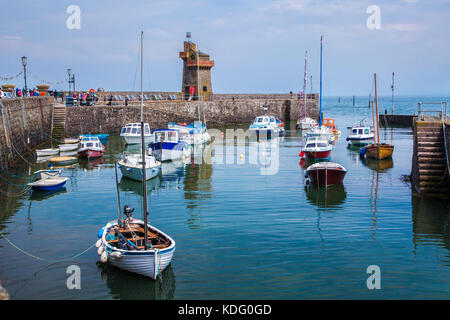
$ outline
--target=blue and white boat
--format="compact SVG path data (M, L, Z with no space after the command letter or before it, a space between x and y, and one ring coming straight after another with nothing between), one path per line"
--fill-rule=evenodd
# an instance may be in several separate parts
M34 173L38 180L27 184L27 185L33 189L31 190L49 191L61 189L66 183L69 178L60 176L62 170L49 169L51 170L40 170Z
M258 138L263 137L270 138L274 136L280 136L284 134L284 129L277 120L274 116L268 115L263 116L257 116L250 126L248 131L251 136L255 136Z
M178 123L168 122L168 128L176 130L180 132L180 140L184 141L191 145L194 145L207 143L212 139L207 131L206 124L200 121L195 122L190 124L182 123Z
M100 238L97 244L98 252L102 257L103 261L108 261L115 267L155 279L157 279L158 275L170 264L175 250L175 242L171 237L147 223L147 229L149 241L149 249L145 250L143 244L145 223L141 220L131 218L126 221L124 226L119 226L118 221L116 220L109 222L99 231L98 235ZM107 240L107 237L111 230L120 235L117 240Z
M374 131L372 127L367 123L366 118L365 118L360 121L360 123L356 124L351 127L350 126L350 131L348 136L346 140L350 142L353 145L366 145L371 143L374 139Z
M100 140L107 140L109 136L109 134L83 134L81 135L80 136L80 140L84 137L96 137Z
M191 149L189 143L180 139L180 131L173 129L157 129L153 131L153 138L154 142L150 143L149 146L152 151L152 155L159 161L168 161L181 159L189 157L191 154Z
M169 236L148 223L148 217L147 188L146 177L147 171L144 165L151 161L159 165L158 171L162 164L153 158L145 154L145 145L141 145L141 153L137 159L136 165L140 164L141 169L142 195L142 209L143 221L134 219L131 214L134 210L125 205L124 212L125 219L122 219L117 169L115 171L118 205L118 219L108 222L104 227L99 230L98 235L99 239L96 244L97 252L101 257L100 261L104 263L108 262L118 268L156 279L171 262L175 249L175 241ZM142 128L144 126L143 117L143 90L142 86L143 72L143 32L141 32L141 119ZM144 140L144 132L141 130L141 139ZM147 161L147 157L152 158Z

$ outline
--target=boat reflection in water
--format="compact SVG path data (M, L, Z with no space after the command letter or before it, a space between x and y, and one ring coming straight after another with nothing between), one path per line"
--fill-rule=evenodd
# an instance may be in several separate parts
M426 258L426 251L421 251L421 246L437 245L442 247L442 244L448 250L450 250L450 228L448 228L450 213L449 207L447 199L442 199L434 197L428 198L420 198L412 195L412 207L413 235L414 251L416 255L422 252L424 258ZM436 253L433 257L446 262L446 265L450 265L447 252L442 252L442 254ZM423 250L427 250L425 247Z
M104 164L106 164L106 160L103 156L99 158L87 159L83 159L79 158L78 161L80 167L85 170L96 170L100 169L100 166Z
M382 159L377 159L361 157L360 159L361 159L362 164L376 171L381 173L382 172L388 171L389 169L393 168L393 160L392 158Z
M175 161L163 162L161 168L162 176L162 180L161 187L165 189L183 189L183 181L188 163L190 162L190 158L186 159L180 159Z
M130 192L137 195L141 196L143 195L143 191L142 182L137 181L129 179L123 176L122 175L121 181L120 179L119 186L120 190L127 192ZM148 179L146 183L147 185L147 192L150 193L159 189L161 185L161 179L160 175L159 175L154 178L149 180Z
M153 279L119 269L110 264L102 264L99 260L96 264L100 272L102 280L105 282L110 291L110 292L114 299L127 300L170 300L174 298L175 288L175 278L171 264L160 274L161 281L154 281Z
M51 198L57 195L63 194L67 193L67 190L64 186L63 188L56 190L47 191L35 190L32 192L29 198L29 200L34 201L43 201Z
M323 186L319 186L314 184L310 184L305 187L305 191L308 202L317 206L320 208L335 209L341 208L345 201L347 197L347 193L343 184L339 184L333 185L327 187Z

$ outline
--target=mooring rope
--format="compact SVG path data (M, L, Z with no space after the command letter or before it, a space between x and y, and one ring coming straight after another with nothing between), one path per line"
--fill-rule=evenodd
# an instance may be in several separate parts
M22 249L17 246L0 231L0 235L11 245L19 251L31 257L41 261L51 262L53 263L66 261L75 259L85 253L93 247L95 246L95 243L89 247L85 250L73 256L57 260L48 259L44 258L38 257Z

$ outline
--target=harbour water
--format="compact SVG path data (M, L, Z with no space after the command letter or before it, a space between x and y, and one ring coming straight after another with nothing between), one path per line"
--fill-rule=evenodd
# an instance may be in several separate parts
M75 167L65 169L62 175L71 177L64 190L50 194L29 193L18 195L30 172L44 168L46 164L35 164L32 158L22 161L17 169L7 171L2 168L2 178L10 183L7 188L3 185L0 200L0 230L11 242L0 236L0 280L13 299L357 299L450 299L450 252L449 209L447 200L414 198L405 177L411 173L412 143L411 128L381 128L380 140L396 145L392 159L383 161L361 161L358 149L349 148L345 140L348 126L365 116L371 121L367 98L357 97L355 109L350 98L324 98L324 115L335 119L342 133L333 150L331 161L341 164L348 170L343 185L327 188L305 187L304 169L300 165L301 132L295 131L295 123L286 123L286 136L269 142L237 144L236 149L217 144L210 145L214 163L167 163L163 165L162 175L148 182L150 223L173 237L177 246L171 266L163 272L161 280L155 281L101 264L95 246L74 259L64 260L86 250L96 242L98 229L117 216L114 170L113 163L125 152L136 152L133 148L126 147L117 135L110 135L105 156L97 161L81 161ZM141 184L122 178L120 182L121 202L135 208L135 217L141 217ZM396 113L414 113L418 101L448 100L444 97L396 97ZM369 276L366 271L370 265L378 265L381 271L381 290L369 290L365 282ZM70 265L78 265L81 271L81 289L68 290L66 283L69 276L66 271ZM390 100L386 98L379 112L390 111ZM276 167L274 174L262 174L261 168ZM235 157L232 163L225 161L226 155ZM257 161L252 161L255 151Z

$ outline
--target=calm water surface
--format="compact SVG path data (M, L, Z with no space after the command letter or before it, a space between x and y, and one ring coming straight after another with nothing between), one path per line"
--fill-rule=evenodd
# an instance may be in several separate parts
M0 277L2 285L7 288L12 299L324 299L381 299L450 298L450 237L447 202L442 200L420 200L412 196L410 186L403 179L411 170L412 133L410 128L382 129L381 140L395 144L393 159L383 161L361 161L358 149L349 149L345 140L348 126L366 116L370 119L367 98L360 97L353 109L350 97L337 104L337 98L326 98L324 105L325 117L334 117L342 133L332 154L332 161L342 164L348 171L343 185L324 189L315 187L305 188L304 170L299 164L299 153L302 140L300 133L294 130L295 123L286 124L286 137L271 142L236 144L236 149L218 143L208 147L212 154L213 163L165 163L161 175L148 183L151 223L174 237L177 247L171 266L163 272L162 281L155 281L100 263L95 247L73 260L50 262L73 256L87 249L96 241L99 228L117 216L114 170L113 162L125 153L139 152L136 148L125 146L118 136L109 136L106 156L96 161L80 161L76 166L64 170L63 175L71 177L64 190L51 194L28 193L20 195L29 173L47 166L27 159L15 170L5 171L2 167L1 178L11 184L2 186L0 201L0 230L19 248L34 256L25 255L0 236ZM135 216L141 218L141 184L120 178L121 202L136 208ZM381 290L368 290L366 284L368 265L378 265L381 269ZM81 290L68 290L66 268L75 264L81 268ZM418 101L430 98L398 98L397 111L412 114ZM388 98L383 102L389 110Z

